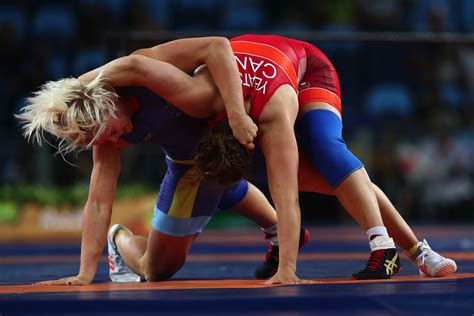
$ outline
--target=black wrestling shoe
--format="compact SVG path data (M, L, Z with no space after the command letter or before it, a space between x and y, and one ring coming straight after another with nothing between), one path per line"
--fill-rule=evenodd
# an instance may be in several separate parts
M352 275L354 280L386 279L392 278L390 277L401 270L400 260L396 248L389 248L387 249L380 249L372 251L369 259L367 263L366 268L359 272ZM386 242L384 239L390 240L393 243L389 237L379 236L372 241L377 244Z
M279 258L279 247L277 246L270 245L265 257L264 261L261 266L256 269L254 274L256 279L268 279L273 276L277 272L278 268ZM309 240L310 235L308 229L301 228L300 235L299 248L305 245Z

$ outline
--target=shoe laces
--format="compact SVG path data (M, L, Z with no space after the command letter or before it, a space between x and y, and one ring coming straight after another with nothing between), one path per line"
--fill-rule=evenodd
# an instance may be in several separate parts
M431 249L429 245L426 241L422 241L424 242L420 243L419 248L420 253L416 259L416 260L420 266L425 264L426 261L438 261L442 259L441 255L440 255Z
M382 264L384 263L385 259L385 251L384 249L380 249L372 252L368 262L367 265L366 269L375 271L375 270L379 269Z

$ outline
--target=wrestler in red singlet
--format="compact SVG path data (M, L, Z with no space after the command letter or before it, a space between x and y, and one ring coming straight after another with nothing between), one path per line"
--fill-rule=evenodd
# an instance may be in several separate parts
M300 107L310 103L321 102L332 106L341 114L340 88L337 73L329 60L320 50L309 43L277 36L247 35L230 40L237 58L245 97L251 95L252 101L251 117L256 121L266 103L274 92L283 84L291 84L298 93L298 101ZM342 137L342 119L335 113L326 109L322 111L308 111L300 115L296 127L298 142L307 153L313 165L330 184L333 189L338 188L337 195L342 196L347 201L346 195L350 196L352 201L363 201L355 206L350 205L349 214L356 214L359 223L369 217L371 223L364 222L364 227L370 240L371 258L382 257L393 265L393 269L387 269L381 263L374 267L371 263L374 259L370 259L366 268L352 275L354 279L370 279L389 278L399 270L400 266L396 247L382 222L379 209L359 190L354 190L353 186L360 186L370 194L375 195L366 172L355 172L363 168L363 163L348 150ZM349 184L340 189L340 184L344 181ZM266 72L272 68L276 70L272 73ZM263 90L264 84L269 90Z
M372 279L389 278L400 269L399 259L395 245L389 236L386 228L382 222L377 221L377 213L381 214L381 209L376 205L372 204L373 186L365 171L357 172L364 168L361 161L349 151L342 137L341 105L339 79L335 68L326 56L316 47L305 42L274 35L243 35L230 40L237 62L241 78L244 99L250 98L252 107L249 114L255 122L258 122L263 109L275 92L283 85L288 84L298 93L298 101L301 110L295 128L299 144L308 156L313 172L304 171L306 184L311 186L311 191L334 194L344 201L359 201L344 205L348 211L365 229L370 241L371 257L366 268L352 275L354 279ZM419 244L415 236L406 228L407 224L399 220L390 222L393 230L400 232L408 241L404 249L418 249ZM430 275L453 273L456 269L455 261L434 254L435 262L441 262L447 270L434 268ZM384 206L384 212L393 218L398 216L389 213L396 212L380 189L375 192L379 205ZM339 114L335 113L323 104L331 105ZM417 267L421 268L419 262L414 262ZM385 262L390 262L390 270ZM385 261L377 259L384 257Z

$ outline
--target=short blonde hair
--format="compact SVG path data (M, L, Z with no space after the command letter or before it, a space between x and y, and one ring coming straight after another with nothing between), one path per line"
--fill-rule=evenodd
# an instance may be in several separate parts
M26 106L21 109L21 113L15 116L21 121L24 137L29 140L33 137L40 145L46 140L44 132L50 133L60 140L57 147L58 153L63 154L90 148L94 142L103 132L110 117L115 117L116 105L118 95L115 90L100 73L94 80L89 83L85 84L75 78L68 78L56 81L47 82L31 97L26 99Z

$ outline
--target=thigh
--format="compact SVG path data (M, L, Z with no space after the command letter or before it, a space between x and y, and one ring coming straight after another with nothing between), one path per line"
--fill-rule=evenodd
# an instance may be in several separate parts
M316 170L306 153L300 150L299 155L298 183L300 192L314 192L322 194L331 195L335 195L334 191L328 181L322 176L318 170Z
M158 199L156 204L146 251L143 260L144 274L149 281L157 281L169 278L181 268L185 261L193 241L206 225L214 213L225 191L225 187L208 183L202 180L192 164L186 164L174 161L167 157L168 170L162 182Z
M299 192L314 192L329 195L334 195L334 191L329 183L314 166L307 154L299 144L299 156L298 179ZM255 152L254 161L252 169L252 180L257 183L259 187L267 185L267 176L266 167L263 155L257 145Z
M249 183L245 180L240 180L225 190L220 200L218 207L219 210L224 210L231 209L242 201L246 196L248 192L249 188Z
M172 236L181 237L193 235L202 231L216 210L219 202L225 190L224 186L212 185L203 180L192 164L185 165L168 160L168 170L162 182L158 199L156 204L152 223L152 227L159 232Z

